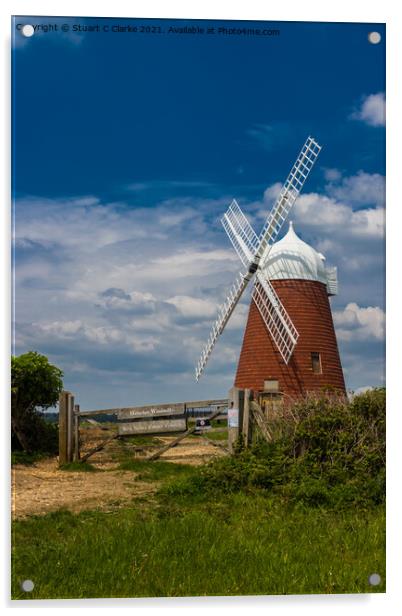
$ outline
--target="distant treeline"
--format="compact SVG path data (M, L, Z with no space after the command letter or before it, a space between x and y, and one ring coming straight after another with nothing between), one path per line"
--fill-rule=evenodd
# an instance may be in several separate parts
M116 423L117 419L116 415L97 415L94 419L100 423ZM59 413L57 412L52 413L46 412L48 413L43 413L43 417L47 423L58 423L59 419ZM85 420L84 416L81 420Z
M210 407L203 408L187 409L186 413L188 417L201 417L210 415L212 411ZM96 415L94 418L97 422L102 423L115 423L118 421L116 415L106 415ZM58 423L59 419L59 415L58 412L47 412L42 414L46 422L51 423ZM82 417L82 420L85 421L85 417Z

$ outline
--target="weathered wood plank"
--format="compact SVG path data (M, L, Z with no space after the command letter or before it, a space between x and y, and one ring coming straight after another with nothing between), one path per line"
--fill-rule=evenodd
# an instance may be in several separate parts
M228 399L226 398L227 399L203 400L199 400L187 402L187 400L185 403L187 408L201 408L209 406L225 406L227 409L228 403Z
M95 453L103 449L108 443L117 438L119 438L119 434L115 434L107 439L91 450L83 455L80 460L81 463L84 462L91 456Z
M216 441L207 437L205 434L201 434L202 438L212 445L216 447L221 449L227 453L229 453L229 451L227 447L221 442L220 441Z
M243 424L242 429L244 444L246 448L249 446L250 439L249 430L250 419L249 404L250 389L244 389L244 396L243 419Z
M73 416L74 424L74 461L78 461L80 458L80 444L79 435L80 421L79 412L80 408L79 405L75 405L74 410L74 418Z
M251 401L249 405L250 410L253 419L255 423L258 427L262 435L268 443L272 441L272 435L268 427L266 418L261 408L257 402Z
M118 424L118 432L120 436L138 434L159 434L175 432L186 431L187 425L186 416L181 417L169 418L164 418L147 421L135 421L127 423L122 423Z
M89 410L80 411L80 416L103 415L115 415L127 412L134 411L138 409L172 407L172 408L185 405L188 408L201 408L211 406L227 407L228 402L227 399L217 399L213 400L201 400L186 402L180 402L161 404L156 404L137 407L124 407L107 409Z
M185 409L184 403L177 403L179 404L169 405L170 404L148 406L129 408L131 409L123 409L117 412L118 419L133 419L145 417L158 417L180 415L184 415Z
M74 438L73 424L74 406L74 395L68 392L67 403L67 462L72 462L73 460L74 448L73 444Z
M68 398L69 392L65 391L61 391L59 398L59 465L66 464L68 460L67 455L67 425L68 403Z

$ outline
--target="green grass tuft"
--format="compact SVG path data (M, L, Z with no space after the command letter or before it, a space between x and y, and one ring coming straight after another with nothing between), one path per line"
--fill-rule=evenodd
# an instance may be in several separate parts
M227 441L228 437L228 432L226 431L220 432L208 431L210 432L206 432L205 436L209 439L217 441Z
M60 466L61 470L72 472L101 472L101 469L99 469L87 462L82 462L77 461L69 463Z
M25 465L31 465L35 464L39 460L47 458L50 454L43 452L28 453L24 451L11 451L11 464L14 465L18 464Z
M157 481L169 479L177 477L188 477L196 470L191 465L180 464L164 461L147 461L131 459L121 463L118 468L120 470L139 472L138 479L148 481Z
M125 436L123 441L139 447L145 446L160 445L162 444L161 440L156 437L152 436L140 435L134 436Z

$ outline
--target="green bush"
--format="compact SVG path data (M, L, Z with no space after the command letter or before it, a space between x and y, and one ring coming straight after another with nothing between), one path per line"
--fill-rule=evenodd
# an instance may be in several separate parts
M62 380L63 373L60 369L50 363L46 357L36 352L32 351L16 357L12 356L11 369L11 390L12 412L11 421L12 431L11 440L12 450L21 450L28 453L41 452L52 454L57 452L58 444L58 430L56 425L46 422L41 412L57 403L63 385Z
M289 413L284 413L283 422L289 423L282 431L282 437L270 443L260 442L249 449L244 449L240 442L234 456L217 459L199 470L196 475L173 484L165 490L170 495L188 495L207 494L215 491L264 490L280 494L287 499L313 506L327 505L339 507L352 505L367 506L382 503L385 497L385 389L375 389L354 397L351 402L332 396L310 397L295 404Z
M29 454L39 454L56 455L58 452L58 425L56 424L47 422L42 413L31 411L25 415L20 429L24 431L24 447L22 447L21 441L17 438L15 432L12 430L11 439L11 448L13 452L23 451Z

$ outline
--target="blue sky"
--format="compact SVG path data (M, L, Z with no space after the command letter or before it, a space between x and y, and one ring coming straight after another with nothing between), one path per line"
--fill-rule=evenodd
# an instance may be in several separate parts
M339 295L331 300L347 386L353 389L384 383L384 337L385 33L383 25L276 22L267 26L281 30L278 36L167 34L169 25L261 27L261 22L247 22L46 18L16 18L14 23L68 24L70 32L38 32L28 40L16 32L13 43L13 183L15 226L15 353L33 349L46 354L65 371L65 385L85 408L224 396L232 384L250 297L246 294L214 352L204 377L196 385L192 371L217 309L240 267L218 219L235 196L257 233L306 136L312 133L324 147L292 215L298 235L325 254L329 264L338 265ZM73 25L118 24L161 26L162 34L73 32ZM381 33L383 42L372 46L366 37L372 29Z

